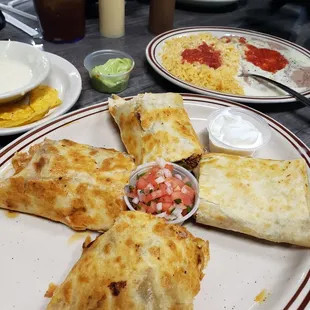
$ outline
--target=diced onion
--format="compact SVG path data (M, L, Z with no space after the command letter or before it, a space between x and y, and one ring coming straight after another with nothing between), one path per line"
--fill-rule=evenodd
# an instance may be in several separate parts
M158 158L156 161L157 165L161 168L163 169L165 167L166 163L166 161L162 158Z
M182 193L187 194L188 192L188 191L184 185L181 190Z
M155 182L158 184L163 183L165 182L165 178L161 176L156 179L155 178Z
M150 183L145 187L150 190L154 190L154 186Z
M142 190L138 190L138 197L140 201L143 201L145 195L143 194Z
M156 206L156 210L158 211L162 211L162 203L157 203Z
M174 192L173 191L171 187L167 187L167 189L166 190L168 195L170 195Z
M140 198L136 197L131 201L135 204L138 204L139 203L139 199Z
M167 215L167 213L165 212L161 212L163 213L157 214L157 217L166 217Z
M170 170L166 168L163 169L164 175L166 178L171 178L172 176L172 174Z
M178 179L182 181L182 176L179 174L175 174L174 176Z

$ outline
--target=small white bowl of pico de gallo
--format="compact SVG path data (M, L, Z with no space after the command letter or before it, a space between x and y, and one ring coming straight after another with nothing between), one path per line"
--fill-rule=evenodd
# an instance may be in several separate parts
M197 180L191 172L176 164L167 162L161 158L154 162L147 163L137 167L131 174L129 184L125 188L125 192L124 199L129 209L135 211L146 212L165 219L168 223L175 224L181 224L186 220L196 213L199 205L199 188Z

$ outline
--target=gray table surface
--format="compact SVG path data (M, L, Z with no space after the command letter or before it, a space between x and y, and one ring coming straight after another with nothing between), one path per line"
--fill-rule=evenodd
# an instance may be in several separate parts
M134 95L141 92L185 92L187 91L175 86L158 75L147 63L145 57L145 49L149 41L154 37L147 29L148 19L148 4L143 1L127 1L126 8L126 33L123 38L115 39L107 39L100 36L97 19L87 19L86 34L84 39L76 43L70 44L55 44L43 41L44 50L58 55L70 61L79 71L82 77L83 87L81 95L79 99L72 109L74 110L104 101L108 96L92 89L87 72L83 66L84 57L95 50L109 48L123 50L129 53L135 59L136 65L131 77L129 87L120 96ZM221 8L216 10L209 8L195 8L190 6L178 5L175 12L175 20L174 27L210 25L211 26L228 26L237 27L260 31L281 37L297 43L309 49L310 43L309 20L305 9L297 5L287 5L271 14L268 0L251 0L242 1L237 5ZM287 127L310 147L310 109L298 103L290 104L254 105L253 107L269 115ZM7 39L30 43L32 39L28 35L8 24L6 28L0 31L0 40ZM31 0L25 4L21 4L19 8L30 13L34 13ZM0 137L0 148L11 142L16 136ZM39 26L35 22L19 17L22 21L33 27ZM0 0L1 4L9 1Z

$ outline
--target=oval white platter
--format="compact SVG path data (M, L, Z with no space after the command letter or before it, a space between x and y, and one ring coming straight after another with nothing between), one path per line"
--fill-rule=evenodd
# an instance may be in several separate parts
M193 222L188 222L184 225L195 235L210 241L210 251L211 259L206 270L206 274L201 283L201 289L194 302L194 310L217 309L233 309L237 310L256 309L263 310L298 309L309 301L310 279L310 250L286 245L280 245L263 241L238 234L198 225ZM0 308L7 310L45 309L49 300L43 296L50 282L60 284L81 255L82 244L87 234L77 233L63 225L33 216L20 214L15 218L10 218L5 210L0 210L0 283L1 291ZM27 150L30 146L40 142L45 138L56 139L69 139L99 147L105 147L125 150L120 138L118 129L109 113L106 102L64 115L18 138L0 152L0 178L9 177L12 172L11 159L16 151ZM295 136L287 129L269 117L257 112L266 119L272 130L272 138L269 144L258 152L257 157L277 159L291 159L303 157L310 168L310 150ZM193 125L203 144L207 144L206 121L209 114L216 109L227 106L241 105L226 101L203 96L183 94L184 103ZM262 290L266 290L267 298L262 304L256 303L255 298ZM94 237L96 233L88 233Z
M252 44L258 47L273 49L278 51L288 59L289 63L285 69L279 71L274 75L257 67L246 61L242 61L242 66L247 72L263 75L279 82L283 83L310 98L310 51L293 43L277 37L249 30L226 27L206 27L191 27L175 29L156 36L148 45L146 49L146 56L147 60L154 70L169 81L177 85L193 92L241 102L258 104L273 103L295 102L297 100L283 91L267 83L253 79L246 79L237 77L244 89L246 95L236 95L215 91L197 86L178 78L165 69L161 60L161 54L166 41L173 38L183 36L195 35L207 32L217 37L230 36L237 36L246 38Z
M50 72L48 76L41 84L50 86L58 90L59 97L62 101L62 104L55 108L49 111L47 115L42 119L32 123L25 125L16 127L6 128L0 128L0 136L4 136L17 134L25 132L48 122L67 112L74 105L78 99L80 95L82 88L82 82L81 77L79 72L74 65L65 59L52 53L44 52L50 61L51 67Z

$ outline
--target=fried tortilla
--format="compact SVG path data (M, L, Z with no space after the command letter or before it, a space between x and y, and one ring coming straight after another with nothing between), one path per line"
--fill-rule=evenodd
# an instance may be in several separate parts
M277 160L261 159L231 155L209 153L202 156L199 166L200 205L196 217L197 222L203 224L243 233L259 238L275 242L294 244L310 248L310 199L309 186L306 163L303 159L289 160Z
M200 281L204 276L203 271L209 259L209 249L208 242L195 237L183 227L175 225L167 224L164 220L149 214L138 212L122 212L111 229L99 237L84 250L82 255L65 280L55 291L46 310L62 310L81 309L85 310L98 309L106 309L164 310L173 309L186 310L193 309L193 299L200 289Z
M45 141L30 148L28 153L16 153L11 161L16 173L11 177L0 182L0 208L27 213L43 217L54 221L61 222L76 230L89 230L104 231L110 228L121 211L126 209L123 199L123 189L128 182L131 171L135 166L131 156L112 149L97 148L67 140L54 141L50 140Z
M109 100L109 110L119 127L122 140L129 154L133 155L137 165L156 160L159 156L167 161L179 163L189 169L193 169L198 165L203 149L193 128L187 113L184 108L182 95L171 93L156 94L146 93L135 96L135 97L127 101L119 97L114 95Z

